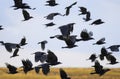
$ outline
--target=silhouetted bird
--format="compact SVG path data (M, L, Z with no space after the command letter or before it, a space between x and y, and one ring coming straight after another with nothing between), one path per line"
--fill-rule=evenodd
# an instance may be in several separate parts
M105 44L105 38L102 38L95 43L92 44L94 45L100 45Z
M41 61L39 62L44 63L47 59L47 54L45 52L41 52L39 51L32 54L35 54L35 62Z
M18 73L17 70L18 69L14 66L10 64L6 63L5 63L7 67L9 70L9 72L7 73L13 74Z
M110 46L106 49L109 49L113 52L119 52L119 49L120 45L114 45Z
M66 10L66 14L65 12L64 17L66 15L67 17L70 13L70 10L73 6L77 4L77 2L75 2L69 6L65 8Z
M5 43L2 41L0 41L1 44L5 46L5 47L8 52L12 52L12 49L14 49L19 46L20 49L20 45L15 43Z
M28 20L34 17L30 16L30 15L24 8L22 11L22 13L24 18L23 22L24 21Z
M0 30L3 30L4 28L3 29L1 24L0 26Z
M93 32L91 31L89 32L85 29L84 28L80 34L81 39L82 41L86 41L94 39L92 36L93 36Z
M75 23L68 23L70 24L63 25L59 27L59 28L61 32L64 37L68 37L73 31L74 30L73 27Z
M45 76L46 75L50 72L50 65L47 63L43 63L45 64L41 64L35 67L35 68L36 73L40 73L39 72L42 67L42 72Z
M76 36L77 37L76 35L71 35L73 36L69 36L65 39L64 40L67 46L65 47L61 47L64 48L70 48L77 47L77 45L75 45L75 44L77 40Z
M15 7L14 10L21 9L19 8L24 9L32 9L27 3L23 3L23 1L21 0L14 0L14 5L11 7ZM34 7L33 9L35 9Z
M48 27L52 26L57 25L52 22L49 23L45 24L47 28Z
M26 72L33 70L32 66L33 66L32 62L28 59L24 60L25 59L22 60L23 68L24 73L28 73Z
M88 11L86 14L86 18L83 18L83 20L87 21L91 20L90 16L91 16L90 12Z
M71 79L67 74L61 67L59 70L61 79Z
M118 63L120 63L116 61L116 59L113 55L109 54L106 56L106 59L111 63L108 63L113 65Z
M100 60L104 60L104 56L105 57L109 54L111 54L111 52L108 52L106 48L104 47L102 47L101 50L101 54L99 55L100 59Z
M87 14L87 9L84 7L78 7L81 9L78 11L82 12L78 15L82 15Z
M62 16L64 16L62 14L58 13L52 13L48 14L48 15L43 18L45 18L49 20L53 20L55 16L59 15Z
M91 67L94 67L95 68L95 72L91 73L92 74L99 74L101 76L105 74L106 72L110 70L111 69L103 69L103 66L101 65L100 64L97 59L95 62L95 65Z
M41 44L41 49L44 50L45 48L45 44L49 43L45 40L43 41L37 43L40 44Z
M45 2L49 3L45 5L48 6L49 6L53 7L59 4L55 2L57 1L55 0L50 0Z
M104 22L100 19L98 19L94 21L90 24L93 25L97 25L105 23L106 22Z
M54 54L55 53L50 50L47 51L48 55L47 53L47 58L46 62L53 66L56 65L61 64L61 62L58 62L58 60L57 56Z
M87 60L91 60L91 62L94 62L95 61L97 57L96 54L92 54Z
M27 44L26 42L26 38L24 37L21 39L20 46L23 46Z

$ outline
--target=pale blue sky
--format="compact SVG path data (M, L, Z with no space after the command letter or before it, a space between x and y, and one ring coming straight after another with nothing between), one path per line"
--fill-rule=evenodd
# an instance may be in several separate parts
M47 0L23 0L23 2L28 3L32 8L36 8L36 10L27 10L33 18L27 21L23 22L21 21L24 19L22 13L21 9L17 10L12 10L14 9L10 7L13 5L13 0L0 0L0 25L3 25L4 29L3 31L0 31L0 41L19 43L22 37L25 36L27 39L28 45L24 46L24 49L21 49L19 53L20 57L11 58L10 60L10 55L11 57L12 53L7 52L3 46L0 46L0 54L1 52L0 59L0 66L5 66L4 62L7 62L16 66L22 65L21 64L21 59L25 59L28 58L36 65L40 63L34 63L34 56L30 54L33 53L37 51L42 51L40 47L40 45L36 44L40 41L45 40L49 41L46 47L45 52L49 49L54 52L58 57L59 61L60 61L64 64L59 65L61 68L61 66L68 67L90 67L94 64L89 61L85 60L93 53L100 54L100 51L102 47L103 46L107 47L114 44L120 44L120 39L119 41L120 35L120 24L119 20L120 16L119 17L120 11L120 0L56 0L60 5L53 7L43 6L47 3L44 2ZM93 31L93 37L96 39L91 41L83 42L79 42L75 44L79 47L77 47L70 49L61 49L62 46L66 46L64 42L56 39L50 39L49 37L60 33L59 29L57 29L59 26L67 24L73 22L75 22L74 31L75 32L71 33L79 36L81 31L86 28L89 31ZM52 27L46 29L44 24L51 22L50 20L47 20L43 17L50 13L55 12L59 12L63 14L65 13L65 7L70 5L75 2L75 1L79 2L72 8L69 16L62 17L60 16L56 16L53 21L56 25ZM92 20L88 22L84 22L82 18L86 16L82 15L84 16L78 16L79 12L79 6L83 6L87 8L91 13L91 16ZM106 43L105 45L97 46L93 46L92 44L102 37L106 37ZM90 23L99 18L103 20L105 23L101 25L95 26L88 25L90 24ZM120 67L120 64L112 65L114 66L106 65L107 61L103 62L103 61L100 63L106 67ZM112 54L117 58L118 61L120 61L120 52L116 52Z

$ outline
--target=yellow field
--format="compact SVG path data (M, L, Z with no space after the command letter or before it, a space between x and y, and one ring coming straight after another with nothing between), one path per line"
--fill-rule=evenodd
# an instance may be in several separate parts
M90 73L95 69L89 68L63 68L71 78L72 79L120 79L120 68L116 68L112 69L108 72L106 73L102 76L100 76L96 74L92 75ZM43 72L41 72L38 74L36 74L34 70L31 71L26 74L24 74L24 72L19 70L19 73L15 74L10 74L6 73L9 71L5 68L0 68L0 79L61 79L59 73L59 68L51 68L51 72L46 76L41 73Z

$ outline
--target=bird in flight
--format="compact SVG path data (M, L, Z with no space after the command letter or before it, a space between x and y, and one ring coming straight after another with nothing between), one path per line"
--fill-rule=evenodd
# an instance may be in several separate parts
M106 49L109 49L113 52L119 52L119 49L120 45L114 45L110 46Z
M95 43L92 44L94 45L101 45L106 43L105 40L105 38L102 38Z
M45 44L49 43L45 40L43 41L37 43L40 44L41 44L41 49L44 50L45 48Z
M98 19L94 21L90 24L93 25L99 25L104 23L106 23L101 20L103 19Z
M57 1L55 0L50 0L45 2L49 3L45 5L48 6L49 6L53 7L59 4L55 2Z
M8 63L5 63L5 64L7 67L9 71L9 72L7 73L12 74L18 73L17 69L18 68Z
M45 23L46 27L50 27L56 25L55 23L51 22L46 24Z
M83 29L81 33L80 32L80 36L82 41L86 41L94 39L92 36L93 36L93 32L92 31L88 32L87 29Z

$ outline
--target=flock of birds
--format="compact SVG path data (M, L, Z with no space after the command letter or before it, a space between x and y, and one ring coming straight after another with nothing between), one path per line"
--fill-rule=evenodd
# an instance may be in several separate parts
M47 75L50 71L50 66L54 66L59 64L63 64L59 61L58 62L58 58L53 51L49 50L47 50L47 52L48 53L39 51L32 54L35 55L35 62L41 62L41 64L37 66L33 67L33 66L32 62L28 59L25 60L24 58L22 61L23 66L19 67L24 69L22 70L26 73L34 69L37 72L35 73L39 73L40 69L42 69L43 74ZM61 34L57 35L50 36L50 39L58 38L57 39L65 42L66 46L62 47L63 48L67 48L71 49L72 48L77 47L76 42L85 41L94 40L93 36L93 32L91 30L89 33L87 29L83 29L80 34L80 36L81 37L77 38L77 35L72 35L72 33L74 30L74 24L76 23L68 23L70 24L63 25L57 28L60 30ZM112 54L112 52L116 52L120 51L119 50L120 45L113 45L109 47L108 48L102 47L101 49L101 53L99 55L93 54L86 60L91 60L91 62L94 62L94 66L91 67L94 67L94 72L89 73L92 74L97 74L102 75L111 69L106 69L102 66L98 60L98 57L101 61L105 60L105 58L110 62L109 64L113 65L118 63L117 59ZM22 47L28 44L26 41L26 37L23 37L19 43L9 43L2 41L0 41L1 45L3 45L9 53L13 52L13 54L10 58L18 56L19 49L23 49L20 47ZM26 9L30 9L34 10L37 8L31 8L27 3L23 3L23 1L21 0L14 0L14 5L11 7L14 7L14 10L22 9L22 12L24 19L23 21L26 21L32 18L33 18L28 12ZM51 13L44 17L45 18L52 21L54 18L54 17L58 15L63 17L65 16L69 16L70 13L73 6L74 7L77 3L78 2L74 2L74 3L66 7L65 8L66 11L65 14L57 13ZM86 10L88 9L84 7L79 7L80 10L78 11L80 12L79 16L85 15L85 18L82 19L86 22L92 20L90 11ZM8 63L5 63L8 69L10 74L13 74L18 73L17 69L18 68ZM70 78L65 71L61 68L58 70L60 71L60 75L61 79L70 79ZM54 0L49 0L45 2L48 3L44 6L54 7L58 5L60 5ZM105 23L102 19L98 19L94 21L89 25L99 25ZM105 40L105 38L102 38L99 40L92 44L95 45L102 45L106 43ZM37 43L40 44L41 44L41 49L44 50L45 50L45 47L48 42L47 40L43 40L43 41ZM50 27L55 25L55 23L53 22L51 22L46 24L45 23L46 27ZM0 26L0 30L3 30L2 26ZM111 50L111 52L108 52L107 48Z

